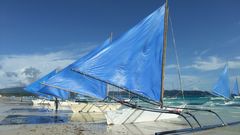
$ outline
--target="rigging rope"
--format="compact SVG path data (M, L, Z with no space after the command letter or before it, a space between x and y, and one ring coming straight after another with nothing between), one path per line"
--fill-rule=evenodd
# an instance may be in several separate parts
M178 75L179 80L180 88L181 89L184 102L185 102L184 92L183 89L181 75L180 67L178 55L176 46L176 42L173 29L172 23L171 16L169 16L171 31L173 41L173 45L176 58L177 65Z

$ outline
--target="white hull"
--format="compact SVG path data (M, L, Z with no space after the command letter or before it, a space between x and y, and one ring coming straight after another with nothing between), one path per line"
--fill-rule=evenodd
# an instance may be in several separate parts
M32 100L33 104L33 106L39 106L50 109L54 110L55 108L55 103L56 102L47 100L35 99L37 100ZM70 110L71 108L70 109L70 104L74 104L76 102L66 101L60 101L59 104L59 108L57 109L62 110Z
M106 111L115 110L116 110L121 107L121 104L115 103L84 103L80 102L77 104L71 104L70 106L73 112L76 113L82 112L89 113L102 113Z
M33 104L33 106L44 106L49 108L53 108L54 106L54 101L44 100L38 99L34 99L36 100L32 100Z
M210 99L211 101L220 100L225 100L225 98L221 97L211 97Z
M74 122L104 122L106 121L103 113L73 113L71 116L71 121Z
M59 110L71 110L71 104L78 104L76 102L70 101L60 101L59 104Z
M116 125L129 123L146 122L152 122L162 120L180 120L179 117L179 115L173 114L163 113L147 111L137 109L129 108L124 108L124 109L113 111L107 111L104 113L107 121L108 126L109 125ZM179 111L181 111L180 109Z
M234 96L235 99L240 99L240 96Z

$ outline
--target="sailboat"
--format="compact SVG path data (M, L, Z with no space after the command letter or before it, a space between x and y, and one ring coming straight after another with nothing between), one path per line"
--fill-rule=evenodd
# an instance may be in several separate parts
M42 83L44 85L48 87L55 88L69 92L73 92L82 95L97 99L93 102L80 102L82 101L72 104L70 104L72 111L76 113L81 112L87 112L89 113L94 112L101 113L104 111L111 110L115 110L122 106L118 103L113 103L105 102L107 95L107 86L105 83L80 74L71 70L72 66L76 64L77 63L83 62L87 59L93 56L95 53L100 51L104 49L111 41L111 37L110 37L101 45L96 48L86 55L80 58L80 59L69 65L58 73L46 81Z
M238 82L237 78L236 78L233 89L232 88L231 97L231 101L227 102L226 101L224 105L233 106L239 106L240 105L239 102L240 96L239 95Z
M240 97L238 83L238 79L236 78L232 92L232 94L235 99L239 99Z
M164 87L164 71L166 55L166 42L168 18L168 6L167 1L165 4L148 16L135 26L118 39L114 41L98 52L84 61L78 62L72 66L72 70L78 72L80 74L105 83L126 91L139 98L142 101L134 105L131 101L128 102L124 101L119 98L108 95L108 97L126 106L114 111L107 111L104 113L108 124L121 124L139 122L156 121L166 119L171 119L178 120L180 116L185 119L193 129L191 122L187 119L185 115L191 117L201 127L202 127L194 115L187 111L186 113L185 110L205 111L214 114L222 121L221 125L225 124L216 113L210 110L195 109L191 108L171 107L167 107L163 105ZM149 105L144 106L141 102L147 103Z
M222 102L226 101L230 101L231 100L231 96L230 85L228 73L228 65L226 64L223 71L220 76L212 91L212 94L216 96L216 97L211 98L211 101Z

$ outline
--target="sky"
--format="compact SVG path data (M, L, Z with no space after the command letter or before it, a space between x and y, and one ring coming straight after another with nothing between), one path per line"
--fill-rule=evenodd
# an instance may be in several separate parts
M4 0L0 0L0 88L4 88L20 86L24 86L53 70L56 68L63 68L76 60L85 54L108 38L111 32L113 32L113 39L116 39L152 12L161 6L165 2L162 0L100 0ZM184 89L189 90L211 90L215 84L225 64L228 62L229 66L229 74L232 86L235 78L238 76L240 81L240 7L240 0L169 0L169 13L172 23L172 28L169 24L166 66L166 72L165 85L166 89L179 89L179 81L177 77L176 60L173 47L173 40L175 38L181 70ZM173 27L173 33L170 31Z

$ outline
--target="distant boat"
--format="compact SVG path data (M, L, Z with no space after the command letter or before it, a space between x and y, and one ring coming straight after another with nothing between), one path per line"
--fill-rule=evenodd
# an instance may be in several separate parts
M220 75L218 80L213 89L212 92L213 95L217 97L215 97L211 98L212 101L230 101L232 99L230 87L230 83L228 73L228 65L226 64L223 71Z
M224 70L221 74L216 84L213 89L212 94L216 97L212 97L211 100L214 103L212 104L219 105L235 106L239 106L240 105L238 101L236 103L235 99L239 99L240 98L239 94L238 81L236 78L232 92L230 88L230 83L228 75L228 65L226 64L224 68Z
M240 98L239 92L238 79L236 78L232 92L233 97L236 98Z

